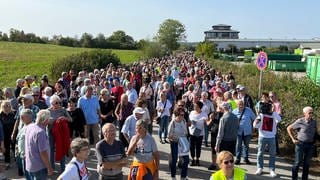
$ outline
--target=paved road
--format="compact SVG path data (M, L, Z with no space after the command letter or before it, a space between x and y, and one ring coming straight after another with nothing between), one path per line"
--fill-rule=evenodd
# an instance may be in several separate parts
M250 145L250 153L249 158L253 165L240 164L239 166L247 170L248 178L250 180L257 180L280 179L291 179L291 170L292 162L286 162L283 158L279 157L276 158L276 172L279 176L276 178L269 178L269 169L264 167L264 173L260 176L254 175L256 168L256 162L257 142L253 140ZM200 166L189 167L188 176L190 180L203 179L209 179L212 172L207 169L211 161L210 148L203 146L200 161ZM154 127L154 131L153 134L157 142L158 147L160 152L160 179L171 179L168 164L168 156L170 152L170 148L169 144L160 144L156 135L157 127ZM90 158L86 163L90 172L93 174L90 179L94 180L98 177L95 171L97 161L94 153L94 149L92 147ZM4 173L9 179L25 179L17 176L17 171L13 163L13 167ZM310 180L320 180L320 177L310 176L309 177ZM49 179L57 179L58 173L56 170L56 174ZM123 169L125 175L128 175L128 167ZM268 166L268 158L266 158L264 163L266 167ZM177 174L177 179L179 179L180 172L178 169ZM59 170L59 165L55 168ZM300 177L302 175L299 173Z

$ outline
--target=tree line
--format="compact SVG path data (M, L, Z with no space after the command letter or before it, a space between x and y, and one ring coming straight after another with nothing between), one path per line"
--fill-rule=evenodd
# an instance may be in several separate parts
M83 33L80 38L74 37L65 37L61 35L55 35L50 39L47 37L40 37L33 33L26 33L22 30L19 30L11 28L8 34L0 31L0 41L20 42L31 43L35 43L50 44L66 46L73 47L98 48L105 49L137 49L139 45L132 37L128 35L122 30L115 31L112 35L108 37L100 33L95 37L88 33Z

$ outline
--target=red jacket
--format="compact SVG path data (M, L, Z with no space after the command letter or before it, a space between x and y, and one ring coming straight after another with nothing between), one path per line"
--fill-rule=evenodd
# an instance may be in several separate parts
M64 118L59 118L55 121L54 122L52 130L52 134L54 138L55 147L56 151L55 157L55 161L60 161L64 155L67 155L69 150L70 144L70 136L69 132L68 121Z

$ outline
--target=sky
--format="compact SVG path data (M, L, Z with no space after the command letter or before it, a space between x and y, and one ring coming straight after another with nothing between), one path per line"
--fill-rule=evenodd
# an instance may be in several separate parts
M319 38L320 34L319 8L320 4L320 0L219 0L0 0L0 31L8 33L11 28L22 30L27 33L34 33L39 36L44 36L51 37L54 35L60 35L80 38L84 31L95 36L99 33L109 36L115 31L122 30L128 35L132 36L135 40L146 39L152 39L156 34L159 28L159 25L167 19L175 19L185 25L187 38L186 42L198 42L204 40L204 31L212 29L212 25L221 24L227 24L232 26L232 29L240 31L240 38L306 39Z

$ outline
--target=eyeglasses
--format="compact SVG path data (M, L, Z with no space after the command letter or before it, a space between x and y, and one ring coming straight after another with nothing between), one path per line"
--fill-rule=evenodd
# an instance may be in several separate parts
M31 95L34 97L39 97L39 95L33 94L35 95Z
M228 163L233 164L234 162L234 160L232 159L228 161L226 161L222 162L226 165L230 164Z
M51 104L55 105L59 104L61 103L57 101Z
M184 114L180 114L178 115L184 117Z
M178 104L179 107L183 107L185 105L181 104Z
M80 151L88 151L90 149L87 147L85 148L80 149Z
M308 112L308 114L313 114L313 112Z

